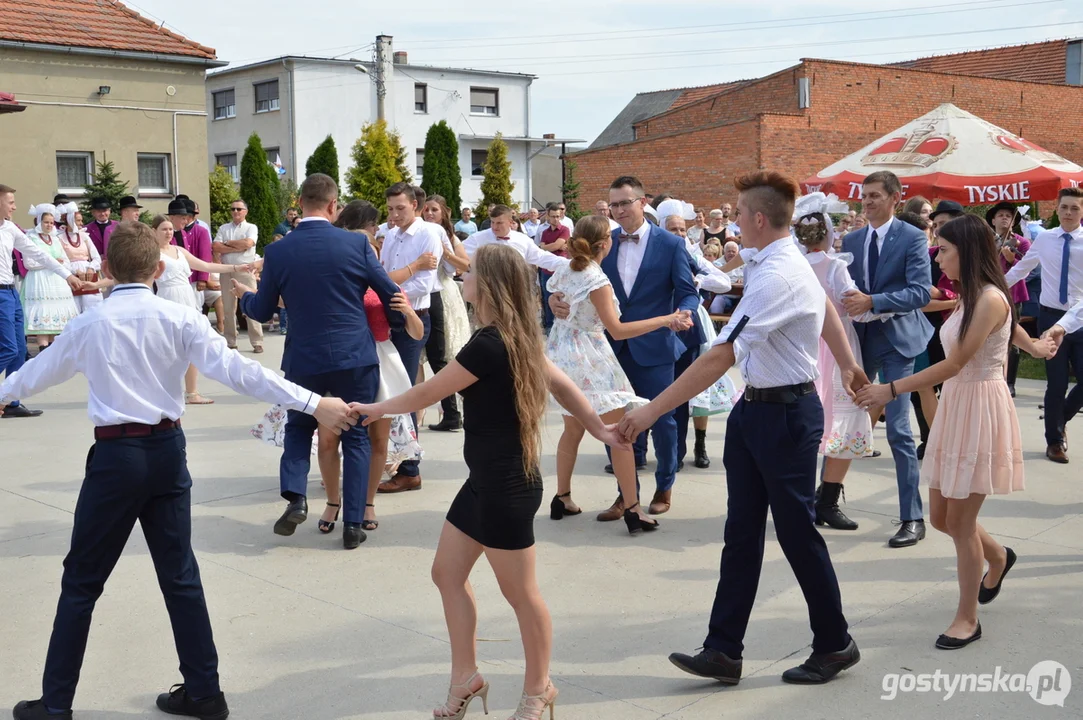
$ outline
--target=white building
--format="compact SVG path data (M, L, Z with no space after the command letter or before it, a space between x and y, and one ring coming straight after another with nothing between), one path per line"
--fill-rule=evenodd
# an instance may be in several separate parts
M214 72L207 77L209 167L221 164L236 175L250 133L258 133L270 162L280 159L287 176L300 183L305 177L305 161L329 133L334 138L343 175L352 164L350 153L363 125L378 120L376 63L366 61L288 56ZM551 188L535 188L532 167L539 154L556 145L578 141L531 137L531 84L536 76L514 73L408 65L406 52L391 52L391 37L382 36L376 41L384 43L385 117L390 128L399 132L417 183L423 176L425 138L430 126L444 119L458 135L462 202L474 204L481 199L481 170L489 143L498 132L508 144L515 198L520 207L543 204L543 199L554 194Z

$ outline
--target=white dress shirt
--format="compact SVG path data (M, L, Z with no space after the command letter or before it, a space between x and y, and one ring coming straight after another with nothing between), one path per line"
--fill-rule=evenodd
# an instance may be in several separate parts
M1071 232L1069 273L1068 280L1068 304L1060 303L1060 287L1064 241L1063 236L1066 231L1059 227L1042 231L1033 242L1029 250L1004 276L1009 287L1026 278L1039 263L1042 269L1041 278L1040 304L1052 309L1067 310L1072 307L1073 301L1083 298L1083 226Z
M869 280L869 250L873 232L875 231L877 236L877 246L878 256L882 256L884 240L890 229L893 218L889 218L889 220L880 227L873 228L871 224L868 226L864 246L863 269L867 294L871 295L873 289ZM879 260L877 269L879 271Z
M686 250L693 259L697 266L704 274L696 274L694 278L697 288L715 293L728 293L732 288L732 284L728 275L705 258L698 252L698 245L686 238L685 243Z
M317 395L294 384L227 347L226 340L212 329L205 317L192 308L155 296L145 284L118 285L100 306L71 320L47 352L34 358L0 384L0 404L28 397L83 373L89 384L88 415L96 427L132 423L154 425L165 419L178 420L184 412L184 374L190 364L195 365L202 374L246 395L312 415L320 401Z
M0 285L14 285L14 274L12 270L12 252L16 249L22 253L26 259L34 261L43 268L51 271L65 279L70 276L71 272L32 241L11 221L3 221L0 225Z
M787 236L772 243L749 259L745 275L745 290L728 323L719 333L714 344L732 343L737 365L747 385L759 389L793 385L813 381L819 376L818 365L819 342L826 310L826 295L811 266Z
M1063 328L1067 333L1071 334L1083 328L1083 299L1081 299L1055 323Z
M618 234L617 244L617 264L618 272L626 294L630 296L644 257L652 225L645 220L635 234L639 235L638 242L626 241L621 241ZM623 228L620 233L624 233Z
M542 224L540 221L528 220L522 223L523 227L523 232L532 239L536 239L536 235Z
M574 232L574 222L567 217L563 217L561 220L561 224L568 228L569 230Z
M253 242L252 246L243 252L230 252L222 254L221 259L222 264L239 265L254 263L258 258L256 250L256 243L258 239L258 227L246 221L237 224L232 222L221 225L215 237L213 242L228 242L238 240L249 240Z
M471 235L463 244L471 261L478 249L491 244L505 242L514 249L530 264L548 271L553 272L570 263L568 259L540 249L529 237L522 233L510 230L507 241L497 237L490 228Z
M443 229L418 217L406 228L391 228L385 238L380 255L381 263L388 272L404 268L425 253L433 254L439 264L443 256ZM427 310L430 306L430 294L441 289L436 269L418 271L399 285L409 299L414 310Z

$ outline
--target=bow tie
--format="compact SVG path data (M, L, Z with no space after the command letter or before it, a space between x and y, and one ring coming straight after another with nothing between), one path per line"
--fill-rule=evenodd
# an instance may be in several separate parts
M629 234L621 233L619 237L620 242L629 241L633 243L638 244L640 237L638 233Z
M497 240L506 241L510 241L510 236L503 237L497 236L496 238Z

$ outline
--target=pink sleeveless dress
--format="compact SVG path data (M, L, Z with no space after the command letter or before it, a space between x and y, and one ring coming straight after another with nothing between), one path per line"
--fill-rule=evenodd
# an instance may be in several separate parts
M922 480L947 498L964 499L971 494L1005 494L1025 489L1021 436L1015 406L1006 383L1005 374L1008 347L1011 341L1011 320L1010 315L998 330L990 334L983 345L957 375L944 383L938 410L931 430L921 471ZM949 357L958 345L962 312L961 305L943 324L939 334L946 353ZM1003 298L1003 294L991 287L984 292L996 292Z

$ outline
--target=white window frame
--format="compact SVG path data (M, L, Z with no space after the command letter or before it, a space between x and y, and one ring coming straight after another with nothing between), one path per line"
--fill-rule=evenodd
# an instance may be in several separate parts
M425 153L424 148L417 148L415 151L415 158L416 174L419 178L423 176L423 170Z
M139 182L139 196L154 195L172 195L172 176L171 159L169 154L161 153L137 153L137 182ZM139 180L139 164L145 161L156 161L160 163L162 168L165 181L165 187L144 187Z
M78 158L83 159L86 165L86 184L92 184L95 167L93 152L83 151L58 151L54 154L58 160L61 158ZM80 196L85 195L85 190L83 186L64 187L60 185L59 167L57 167L57 192L69 195L75 195Z
M239 164L238 153L233 152L231 153L221 153L215 155L215 165L216 167L220 166L226 169L230 174L234 183L239 183ZM226 165L220 162L220 159L226 157L233 157L233 166Z
M280 110L280 87L278 78L274 78L269 80L253 83L253 88L255 107L254 114L259 114L276 111ZM258 87L271 84L276 84L276 88L279 92L274 98L266 100L267 106L265 109L260 109L260 101L258 98Z
M236 95L235 88L226 88L220 90L212 91L212 104L213 120L217 121L222 120L236 118ZM224 112L220 117L218 113L219 107L217 103L217 96L227 92L233 93L233 103L221 106Z
M475 116L488 117L500 117L500 92L498 88L486 87L472 87L470 89L470 114ZM495 96L494 100L496 104L492 106L473 105L473 100L472 96L475 91L482 92L492 92ZM487 111L491 107L492 112ZM481 108L479 111L474 108Z
M428 114L428 86L424 83L415 83L414 88L415 92L414 105L414 110L415 114ZM421 103L422 107L421 109L418 108L417 93L418 89L421 90L423 99Z

